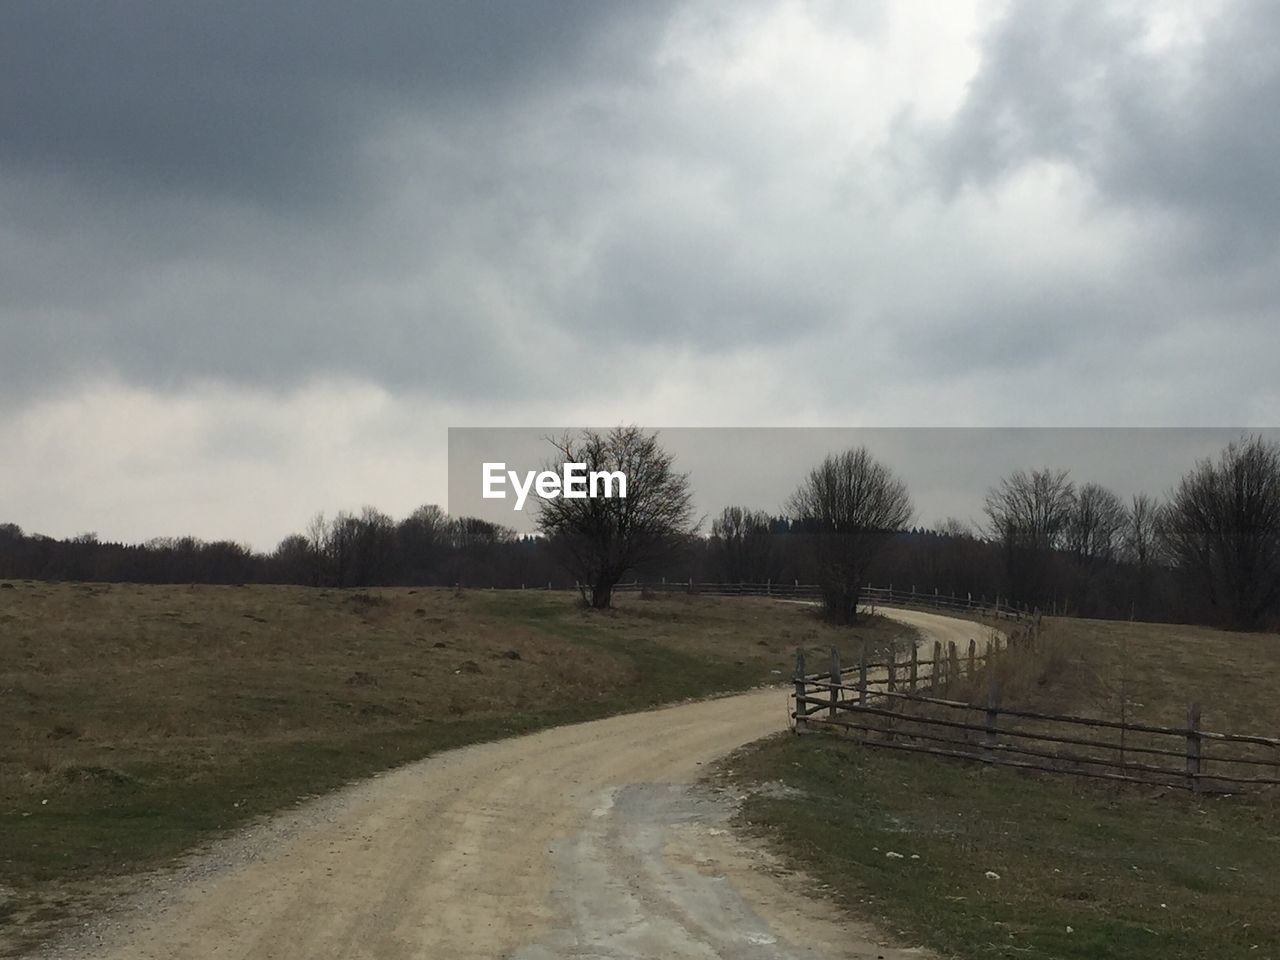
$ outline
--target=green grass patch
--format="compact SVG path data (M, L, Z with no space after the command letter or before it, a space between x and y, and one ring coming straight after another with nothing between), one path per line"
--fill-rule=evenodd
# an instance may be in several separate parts
M740 817L769 840L794 864L828 885L847 906L907 940L965 960L1188 960L1280 957L1280 812L1273 800L1205 799L1126 788L1101 787L1078 779L1045 777L871 749L834 737L784 735L749 747L725 761L720 774L747 788L778 782L792 789L751 792Z

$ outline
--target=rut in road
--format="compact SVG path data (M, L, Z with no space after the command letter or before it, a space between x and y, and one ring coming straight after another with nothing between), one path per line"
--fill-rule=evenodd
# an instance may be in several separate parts
M695 785L705 764L752 740L786 729L786 691L778 688L606 719L444 753L361 783L236 836L215 849L161 896L154 892L73 943L50 949L47 956L117 960L347 958L471 960L577 958L744 958L748 960L810 960L919 957L921 952L891 950L869 929L843 917L821 899L805 897L763 852L735 838L726 825L733 803ZM885 611L922 631L923 643L980 640L986 628L930 613Z

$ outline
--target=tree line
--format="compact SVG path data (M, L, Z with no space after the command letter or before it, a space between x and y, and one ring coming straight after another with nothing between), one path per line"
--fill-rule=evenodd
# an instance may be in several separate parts
M1163 500L1142 492L1126 501L1099 483L1075 483L1067 470L1046 468L1015 471L986 491L982 519L973 525L951 518L930 529L908 529L909 497L863 449L828 457L791 500L788 516L778 517L740 507L726 508L712 525L707 545L714 566L730 580L758 580L798 572L809 581L837 591L840 566L865 581L958 596L1004 597L1014 604L1093 617L1216 623L1246 629L1280 626L1280 445L1247 436L1192 466ZM793 535L811 530L815 522L829 527L816 545ZM829 492L837 479L843 490L839 497ZM833 519L858 532L843 534ZM848 601L838 597L827 608Z
M1144 492L1124 501L1101 484L1075 481L1066 470L1047 467L1014 471L987 490L981 519L972 524L950 519L929 528L912 526L915 510L905 483L865 448L833 452L799 478L796 489L777 514L742 506L726 506L708 525L694 517L690 483L655 435L634 426L584 432L554 440L554 460L586 463L589 470L624 470L629 477L627 499L540 500L537 537L472 517L451 517L435 505L425 505L399 521L369 506L358 512L318 516L267 554L227 541L207 542L191 537L155 539L142 544L106 543L89 534L63 540L25 533L14 524L0 524L0 578L169 583L281 583L331 587L396 586L577 587L588 605L608 607L618 582L630 577L676 581L817 583L828 615L841 622L857 618L856 593L868 583L960 596L984 597L1085 616L1204 622L1243 628L1275 627L1280 621L1280 445L1245 436L1190 469L1162 500Z

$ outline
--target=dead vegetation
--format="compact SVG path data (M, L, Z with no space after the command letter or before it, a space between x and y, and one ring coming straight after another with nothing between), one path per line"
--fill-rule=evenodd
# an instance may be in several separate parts
M1280 699L1273 694L1280 684L1280 638L1273 634L1225 631L1201 626L1044 617L1044 630L1033 647L997 659L994 668L1004 705L1050 712L1070 712L1094 718L1176 726L1185 722L1189 702L1200 703L1205 729L1273 737L1280 737ZM952 690L955 698L984 703L991 678L984 674L971 680L961 680Z

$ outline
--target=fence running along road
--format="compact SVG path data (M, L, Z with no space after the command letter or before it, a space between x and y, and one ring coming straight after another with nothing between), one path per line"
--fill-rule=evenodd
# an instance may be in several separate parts
M1280 738L1213 732L1201 728L1199 704L1189 705L1186 726L1173 727L1007 708L1001 705L998 685L991 683L985 705L950 699L945 695L954 682L978 676L978 670L1013 650L1035 644L1041 624L1038 616L1010 634L1003 647L996 633L983 653L971 639L967 652L935 643L931 659L921 659L914 644L904 660L894 650L881 662L868 662L865 647L859 663L851 668L841 665L838 651L832 649L830 670L823 673L806 673L803 651L798 651L791 715L796 733L823 731L852 736L862 745L1002 766L1215 793L1237 793L1280 786Z

